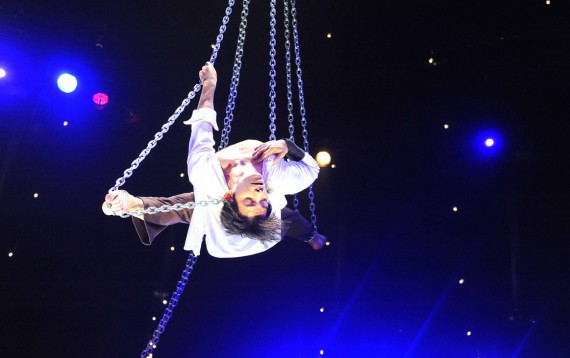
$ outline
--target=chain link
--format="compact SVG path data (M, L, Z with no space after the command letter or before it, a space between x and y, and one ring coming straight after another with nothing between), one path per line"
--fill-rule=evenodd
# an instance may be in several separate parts
M197 260L197 256L195 256L193 251L190 251L185 268L180 279L177 284L176 290L171 297L162 317L158 324L158 326L153 333L152 338L148 341L147 345L139 357L144 358L152 357L152 353L158 343L160 336L164 331L173 313L174 309L178 303L181 295L188 282L189 277Z
M304 139L304 147L305 153L309 151L308 133L304 95L302 76L301 64L300 47L298 29L298 24L296 14L295 0L289 0L291 11L293 32L295 56L296 69L298 90L299 94L299 101L301 118L303 141ZM316 217L315 210L316 212L316 206L314 202L314 196L313 187L312 184L309 188L309 195L311 215L311 221L313 225L314 232L317 232Z
M234 61L233 70L228 100L225 112L224 125L221 135L219 150L225 148L229 142L229 135L231 131L231 124L234 117L233 113L235 108L236 99L238 94L238 88L240 77L240 73L242 65L242 59L244 52L244 44L246 36L247 21L247 17L249 13L249 4L250 0L244 0L241 15L241 19L239 27L239 32L238 39Z
M270 122L270 133L269 140L275 141L276 139L275 130L276 132L276 124L275 126L276 115L275 113L276 105L275 101L276 95L275 89L276 85L275 76L276 78L276 72L275 70L276 62L275 58L276 54L276 48L275 50L276 41L275 37L276 33L276 0L271 0L270 5L271 5L270 16L270 59L269 63L270 67L269 75L270 79L269 84L270 90L269 94L270 100L269 104L270 112L269 116Z
M154 135L154 139L149 142L147 146L131 164L131 166L123 172L123 176L117 179L114 186L109 191L109 193L117 190L126 183L126 179L131 177L133 173L150 152L157 144L158 141L162 139L164 135L170 128L196 95L201 89L201 83L197 83L188 94L181 104L169 118L167 122L161 128L161 130ZM220 48L223 39L223 35L227 29L227 25L230 19L229 17L232 12L232 8L235 3L235 0L229 0L228 5L225 11L225 15L223 18L212 54L209 61L214 64L217 58L217 54Z

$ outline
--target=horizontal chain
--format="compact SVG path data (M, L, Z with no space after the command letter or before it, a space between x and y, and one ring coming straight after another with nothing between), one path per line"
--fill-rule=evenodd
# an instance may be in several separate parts
M196 207L204 207L210 205L218 205L222 203L222 200L216 199L211 200L207 200L195 202L190 202L183 204L180 203L172 205L165 205L158 207L150 207L146 209L140 209L129 211L124 212L119 215L123 218L127 218L131 216L140 216L146 214L154 214L167 212L174 211L179 211L187 209L193 209Z

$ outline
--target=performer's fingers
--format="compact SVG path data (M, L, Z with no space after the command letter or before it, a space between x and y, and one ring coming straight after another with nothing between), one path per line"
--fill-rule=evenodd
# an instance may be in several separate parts
M117 194L113 192L114 193L110 193L106 194L105 199L106 202L110 202L116 199L118 195Z

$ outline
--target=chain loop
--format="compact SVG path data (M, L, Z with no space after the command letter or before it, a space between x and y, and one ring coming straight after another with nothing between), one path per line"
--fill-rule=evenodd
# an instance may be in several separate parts
M275 47L276 43L275 34L276 36L276 0L271 0L270 5L271 5L270 16L270 59L269 63L270 67L269 75L270 79L269 84L270 90L269 94L270 100L269 104L270 112L269 116L270 122L270 133L269 140L275 141L276 139L275 133L276 129L275 121L276 117L275 111L276 105L275 101L276 95L275 86L276 88L276 83L275 79L276 75L275 67L276 63L275 57L276 53Z
M237 46L234 60L233 71L225 114L224 122L224 126L222 130L219 147L220 150L226 147L229 142L229 135L231 131L231 124L234 117L233 113L235 108L236 99L238 94L238 88L240 77L240 73L242 65L242 59L244 52L244 44L246 36L247 21L247 17L249 13L249 4L250 0L244 0L241 15L241 19L239 27L239 32Z
M173 313L174 309L178 303L181 295L188 281L190 275L197 260L197 256L195 256L193 251L190 251L185 268L180 279L177 284L176 290L171 297L162 317L158 324L158 326L152 335L152 338L148 341L147 345L139 357L144 358L152 357L152 353L158 343L160 336L164 331Z
M291 37L288 0L283 0L284 10L284 25L285 47L286 76L287 94L287 98L288 120L289 124L288 128L290 141L295 142L294 133L294 109L292 87L291 53L290 49L291 45L290 37ZM299 201L297 193L295 193L293 203L295 209L298 210L299 205Z
M305 152L309 151L308 133L304 95L301 65L300 46L296 14L295 0L289 0L291 11L293 32L295 56L296 69L298 90L299 94L299 102L301 118L302 132L304 143L304 148ZM311 221L313 225L314 232L317 232L316 218L315 209L316 211L316 206L314 202L314 196L313 187L312 184L309 188L309 195L311 215Z
M190 103L190 102L201 89L201 83L197 83L182 102L181 104L170 117L167 122L161 127L161 131L155 134L154 139L149 142L147 146L131 164L131 166L123 172L123 176L117 179L114 186L109 191L109 193L117 190L126 183L126 179L130 178L135 170L157 144L158 141L162 139L164 134L169 130L179 116ZM220 48L227 25L229 21L229 16L232 12L232 8L235 3L235 0L229 0L222 22L210 60L213 65L216 61L218 52Z

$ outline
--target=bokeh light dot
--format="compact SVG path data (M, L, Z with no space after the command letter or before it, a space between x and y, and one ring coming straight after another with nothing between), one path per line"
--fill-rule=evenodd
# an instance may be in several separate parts
M448 124L444 124L444 129L449 129L449 125Z
M0 78L2 78L6 77L6 73L7 74L5 70L2 68L0 68Z
M471 336L472 332L471 331L467 331L467 336Z
M486 138L485 145L488 147L492 147L494 144L494 139L490 138L488 138L487 140Z
M174 251L175 249L174 245L173 247L172 245L170 248L171 251Z
M13 252L9 252L8 255L8 257L13 257L14 255L14 253Z
M180 173L180 177L182 178L186 175L184 173Z
M33 196L34 198L38 198L39 197L39 193L34 193Z
M464 283L464 279L463 278L459 280L459 284L463 284Z
M323 307L321 307L320 310L321 313L324 312L325 308Z
M331 37L332 39L332 33L328 32L330 33L327 33L326 37L330 39Z
M169 302L166 300L164 300L162 301L163 305L165 305Z
M458 211L458 207L456 206L455 206L451 209L455 212L457 212Z
M328 166L331 162L331 156L329 153L325 151L322 151L318 153L317 152L316 159L317 162L320 167L324 167Z
M154 315L152 318L152 321L156 321L156 317Z
M68 126L69 123L66 121L64 121L63 124L63 126Z

